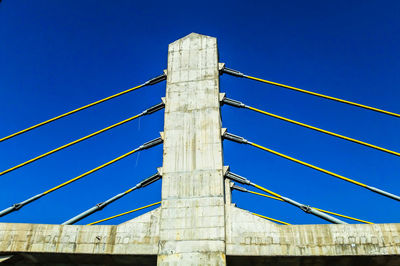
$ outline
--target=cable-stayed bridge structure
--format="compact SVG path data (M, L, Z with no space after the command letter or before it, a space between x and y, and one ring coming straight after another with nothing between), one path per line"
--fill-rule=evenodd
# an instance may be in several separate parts
M72 183L140 151L163 144L163 165L154 170L154 174L110 198L78 213L60 225L9 223L0 223L0 256L4 264L24 264L143 265L244 265L248 264L265 265L400 265L400 224L377 224L358 218L309 205L300 199L288 198L283 191L272 191L266 183L258 184L243 173L236 173L224 164L222 143L227 140L258 149L319 172L324 175L346 182L395 201L400 201L397 188L387 192L375 184L367 184L267 147L262 143L256 143L223 127L220 110L222 105L248 110L399 157L400 153L395 151L349 137L253 107L220 92L219 76L225 74L268 84L391 116L395 119L400 118L400 114L250 76L227 67L218 61L217 40L211 37L193 33L170 44L168 52L168 68L163 74L137 86L81 107L0 139L0 143L72 114L144 87L153 85L166 80L166 93L161 102L133 116L14 166L0 171L1 176L64 149L143 116L165 109L164 130L159 137L138 145L130 151L53 187L37 192L10 206L0 206L0 217L19 211ZM238 208L232 201L231 190L257 195L257 200L268 199L292 205L307 214L313 215L332 224L294 225L277 217L272 217ZM74 224L116 202L128 194L162 180L161 201L83 225ZM117 225L100 225L104 221L153 206L157 208L127 222Z

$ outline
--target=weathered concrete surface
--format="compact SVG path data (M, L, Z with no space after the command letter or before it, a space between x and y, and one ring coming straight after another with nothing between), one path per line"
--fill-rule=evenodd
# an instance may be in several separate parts
M365 266L386 265L400 266L400 224L389 224L325 225L279 225L271 223L248 212L228 204L225 208L226 212L226 259L228 265L288 265L292 266L325 265L361 265ZM159 225L160 208L118 226L35 225L29 224L0 224L0 259L4 258L4 264L19 265L38 263L45 265L63 265L67 264L86 265L155 265L157 261L157 255L159 247ZM206 259L199 262L196 255L189 264L194 265L212 264ZM180 242L175 242L180 250L186 250L184 244L179 246ZM199 245L194 241L182 241L189 245ZM213 250L214 246L210 245L206 247ZM184 258L189 261L189 256Z
M400 265L400 224L390 224L324 225L279 225L271 223L248 212L228 204L225 208L226 214L226 260L229 265L313 265L391 265L395 266ZM135 219L117 226L100 225L92 226L64 225L14 224L0 224L0 260L4 260L2 264L22 265L39 263L41 265L63 265L67 264L84 265L156 265L159 246L163 244L159 240L160 207ZM205 258L199 262L199 257L194 255L191 265L199 265L210 264L211 260ZM195 241L184 241L182 245L176 240L179 250L185 251L185 244L198 247L199 243ZM199 245L204 250L220 250L220 247L211 245ZM191 256L184 257L187 263Z
M397 259L400 263L400 224L357 224L349 225L345 224L341 225L334 224L312 225L281 225L270 223L266 223L265 220L246 211L232 206L226 206L227 217L226 221L227 225L226 252L227 256L261 256L265 257L278 256L341 256L370 256L397 255Z
M156 255L158 251L159 233L159 217L160 209L156 209L119 226L99 225L94 226L60 225L28 224L14 224L0 223L0 254L29 253L41 253L45 252L50 253L81 254L96 254L100 255L109 254L119 254Z
M211 37L193 33L169 45L168 56L167 85L165 103L164 145L160 239L158 265L225 265L225 233L224 192L219 91L219 77L217 44L216 39Z

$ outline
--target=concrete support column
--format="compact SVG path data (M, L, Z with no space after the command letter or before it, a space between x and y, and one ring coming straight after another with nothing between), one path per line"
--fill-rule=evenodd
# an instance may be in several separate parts
M222 148L221 139L221 119L220 115L218 58L217 43L215 38L193 33L170 44L168 54L168 72L166 95L164 138L163 171L162 198L158 260L158 265L225 265L225 215Z

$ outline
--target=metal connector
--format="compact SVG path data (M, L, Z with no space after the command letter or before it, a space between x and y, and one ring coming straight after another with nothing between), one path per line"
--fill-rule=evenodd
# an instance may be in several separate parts
M231 188L236 190L244 192L248 192L249 191L245 188L235 185L234 184Z
M318 217L335 224L347 224L347 223L330 215L324 213L313 208L308 205L303 204L286 197L281 197L281 199L290 204L299 208L305 212L309 214L311 214Z
M222 70L223 74L224 73L238 77L244 77L246 76L242 73L236 70L231 69L226 67L225 66Z
M241 108L245 108L246 106L245 104L239 101L238 101L224 97L221 102L224 104L225 104L236 107Z
M168 77L164 74L162 74L156 77L151 79L144 83L144 85L153 85L165 80L166 80L166 77Z
M152 147L160 144L164 142L163 141L160 136L159 138L157 138L145 143L138 148L138 150L142 150L151 148Z
M162 176L158 173L156 173L156 174L152 176L147 178L136 185L137 188L142 188L161 179Z
M248 144L249 142L245 139L242 137L226 132L223 134L223 138L226 139L239 143Z
M229 171L227 171L225 175L225 177L233 181L235 181L242 184L250 185L252 183L249 180L241 176L236 174Z
M23 206L40 198L45 195L42 193L40 194L38 194L26 200L19 203L17 203L1 211L0 212L0 217L1 217L11 212L16 211L23 207Z
M312 209L311 206L307 205L304 205L304 204L300 206L300 209L307 213L312 213Z
M165 106L166 105L162 102L160 103L155 105L149 108L142 112L142 115L148 115L158 111L164 108Z
M97 204L91 208L64 222L63 225L69 225L73 224L94 213L101 210L108 205L113 202L121 198L127 194L135 190L146 186L156 181L161 178L161 175L158 173L140 182L136 185L128 190L122 193L120 193L114 196L103 202Z

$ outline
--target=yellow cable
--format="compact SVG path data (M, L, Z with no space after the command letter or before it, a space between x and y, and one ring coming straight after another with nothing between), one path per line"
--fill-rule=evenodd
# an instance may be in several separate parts
M87 139L106 131L113 128L133 120L142 115L140 114L139 114L124 120L112 125L100 130L81 138L66 144L50 151L31 159L27 161L10 168L1 172L0 171L0 176L17 169L49 155L68 147Z
M290 224L279 220L264 216L259 214L253 213L251 213L262 218L276 222L287 225L291 225Z
M313 207L310 208L312 208L319 211L330 214L341 217L357 221L368 224L373 224L373 223L363 220L351 217L336 213L328 211Z
M142 87L146 85L145 84L141 84L141 85L134 87L118 93L102 99L97 101L81 107L68 112L50 119L27 128L23 130L17 132L5 137L1 138L0 141L1 142L21 134L46 124L52 122L61 118L72 114L82 110L98 104L127 93Z
M135 149L116 158L91 170L84 173L59 185L48 190L42 193L45 195L49 193L67 185L77 180L86 176L103 168L126 157L134 153L140 149Z
M319 211L330 214L341 217L368 224L373 224L373 223L363 220L348 216L332 212L317 208L313 207L310 208L312 208ZM280 198L271 196L264 194L256 192L250 190L246 190L250 193L265 197L284 202L284 200Z
M113 216L107 218L94 222L87 224L88 225L92 225L97 224L101 222L116 218L133 212L140 210L156 205L160 204L162 202L157 202L155 203L138 208L130 211L126 212Z
M268 195L252 191L248 190L247 191L247 192L261 196L277 200L281 201L285 201L281 199L281 198Z
M262 146L254 143L249 142L249 144L253 146L271 153L275 155L279 156L297 163L308 167L327 174L338 178L346 181L360 186L365 188L369 187L365 184L340 175L321 168L310 164L291 157L280 153Z
M339 102L355 106L374 111L393 116L400 118L400 114L395 113L376 108L364 105L349 101L329 96L323 94L317 93L294 87L274 82L254 77L246 75L244 76L247 77L247 78L258 81L277 86L289 89L308 94L320 97Z
M245 106L249 109L269 116L288 122L308 128L316 131L340 138L359 144L372 148L385 152L398 156L400 156L400 153L390 150L374 145L358 140L351 138L338 134L325 130L309 125L299 122L280 116L249 106Z
M253 184L253 186L270 194L275 196L279 198L282 198L282 196L265 188L260 186L256 184Z

